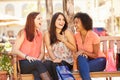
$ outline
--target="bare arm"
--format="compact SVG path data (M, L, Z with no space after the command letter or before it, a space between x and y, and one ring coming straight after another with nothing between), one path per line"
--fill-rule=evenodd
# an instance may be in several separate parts
M20 51L20 46L21 46L23 42L25 37L24 32L23 30L19 32L16 39L14 46L12 52L13 50L13 53L18 55L18 56L22 58L26 58L27 60L32 61L37 60L37 58L32 57L28 55L27 55L24 53Z
M56 58L52 51L51 45L50 44L50 40L48 30L46 33L45 31L44 39L46 46L48 52L50 56L53 60Z
M52 51L52 48L50 44L50 39L49 34L50 33L46 32L44 38L44 39L46 46L48 52L53 62L57 62L57 63L61 62L61 59L56 58Z
M95 58L98 57L98 52L100 48L100 44L98 43L99 44L94 44L93 47L93 52L91 53L87 51L79 50L77 54L78 55L82 55L87 56L91 58Z
M85 51L82 53L84 54L90 57L90 58L94 58L98 57L98 52L100 48L100 44L99 43L97 44L93 44L93 53L92 53Z
M23 42L25 37L23 33L23 30L19 32L16 39L15 43L13 47L13 50L12 50L14 54L16 54L22 58L25 58L26 55L19 50L21 45L22 45Z
M39 56L39 60L42 60L44 58L45 50L44 52L45 48L44 50L44 44L42 39L42 41L41 52Z
M58 35L57 37L60 41L64 42L64 43L68 48L74 52L78 51L77 50L74 36L72 32L73 31L67 30L65 32L65 37L68 39L65 39L63 35Z

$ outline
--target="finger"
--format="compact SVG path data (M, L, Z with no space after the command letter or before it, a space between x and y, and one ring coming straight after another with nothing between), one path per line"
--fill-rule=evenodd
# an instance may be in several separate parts
M33 58L30 60L34 62L34 61L37 59Z
M31 64L31 60L27 60L30 62Z

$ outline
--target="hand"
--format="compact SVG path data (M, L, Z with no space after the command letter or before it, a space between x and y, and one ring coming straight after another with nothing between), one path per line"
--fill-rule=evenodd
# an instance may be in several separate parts
M76 52L76 57L75 55L76 59L79 55L81 55L87 58L88 56L84 53L86 52L82 50L78 50L80 51Z
M38 59L30 56L26 56L26 58L29 62L33 61L38 60Z
M78 56L83 54L85 52L82 50L78 50L80 51L76 52L76 56L77 54Z
M88 58L87 53L85 50L82 55L87 58Z
M66 40L66 37L65 39L64 35L57 34L57 39L63 42L67 41Z
M87 58L89 57L85 54L82 54L82 56L83 56Z

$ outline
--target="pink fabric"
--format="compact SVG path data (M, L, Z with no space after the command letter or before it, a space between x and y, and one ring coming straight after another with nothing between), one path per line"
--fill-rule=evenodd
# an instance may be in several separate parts
M28 38L25 38L23 43L20 48L20 52L21 51L26 54L30 56L38 58L40 54L41 50L42 40L42 33L38 31L38 32L33 41L31 42L26 39ZM25 30L24 32L25 37L26 35Z
M82 39L80 33L76 33L75 36L78 47L78 50L83 50L87 51L91 53L93 52L93 44L97 44L100 43L100 39L98 35L94 32L90 30L89 32L88 30L88 32L85 39L84 44L82 43ZM98 55L98 57L105 57L104 53L99 50Z
M105 71L109 72L113 71L117 71L116 63L113 56L114 56L114 50L113 49L109 49L107 53L107 62Z

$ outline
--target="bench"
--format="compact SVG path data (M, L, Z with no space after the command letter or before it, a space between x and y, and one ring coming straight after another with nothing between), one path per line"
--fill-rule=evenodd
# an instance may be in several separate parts
M120 48L120 37L114 36L102 36L101 38L100 36L101 42L101 49L104 50L102 51L106 53L107 50L113 48L115 49L115 53L117 53L117 51L118 48L119 50ZM93 78L98 78L105 77L106 79L107 80L112 80L112 77L120 77L120 71L110 72L100 71L102 72L90 72L90 76ZM20 76L16 75L18 74L17 71L17 62L16 55L14 55L13 57L14 61L13 59L14 63L13 65L14 67L14 75L13 73L14 80L18 80L16 79ZM34 80L33 75L31 74L21 74L22 78L22 80ZM81 80L80 74L78 72L74 72L72 73L76 79L77 80ZM116 48L114 47L115 43L117 45L117 50Z

